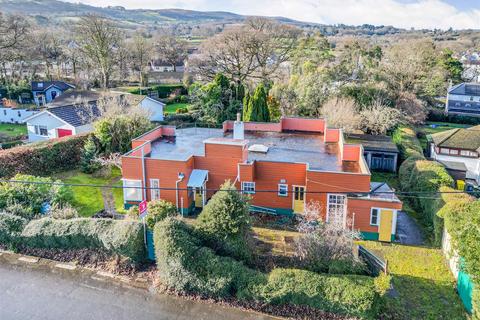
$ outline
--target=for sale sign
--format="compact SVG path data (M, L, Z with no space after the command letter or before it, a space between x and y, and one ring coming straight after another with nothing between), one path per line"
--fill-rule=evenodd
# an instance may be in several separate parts
M147 201L145 200L141 202L140 201L139 208L139 217L142 219L146 216L147 212Z

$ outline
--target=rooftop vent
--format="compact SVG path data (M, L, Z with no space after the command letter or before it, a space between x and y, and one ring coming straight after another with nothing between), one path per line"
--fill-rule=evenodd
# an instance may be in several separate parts
M269 148L267 146L259 144L252 144L248 149L248 151L252 152L263 153L267 153Z

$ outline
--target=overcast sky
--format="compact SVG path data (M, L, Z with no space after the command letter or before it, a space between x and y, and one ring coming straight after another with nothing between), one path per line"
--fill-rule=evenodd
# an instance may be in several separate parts
M379 25L392 25L405 28L439 28L446 29L450 27L458 29L472 28L480 29L480 0L160 0L102 0L101 6L119 5L129 8L144 8L148 9L177 8L206 11L228 11L248 15L281 16L303 21L331 24L341 23L357 25L365 23ZM69 0L73 2L80 2L98 6L99 0Z

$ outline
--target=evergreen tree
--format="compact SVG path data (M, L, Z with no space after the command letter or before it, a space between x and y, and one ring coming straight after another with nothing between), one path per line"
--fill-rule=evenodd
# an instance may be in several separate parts
M267 91L264 84L262 83L257 86L254 93L249 102L249 111L250 115L249 117L249 121L262 122L270 122L270 116L268 107L267 102Z
M93 137L91 136L90 136L85 143L83 153L81 159L81 168L82 172L87 173L92 173L98 169L99 169L100 165L94 162L94 160L98 154L98 149Z

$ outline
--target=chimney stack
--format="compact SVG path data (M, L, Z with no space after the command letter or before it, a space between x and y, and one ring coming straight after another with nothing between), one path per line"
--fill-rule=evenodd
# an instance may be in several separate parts
M237 113L237 119L234 123L233 134L233 139L237 139L244 140L244 124L241 120L241 116L240 113Z

